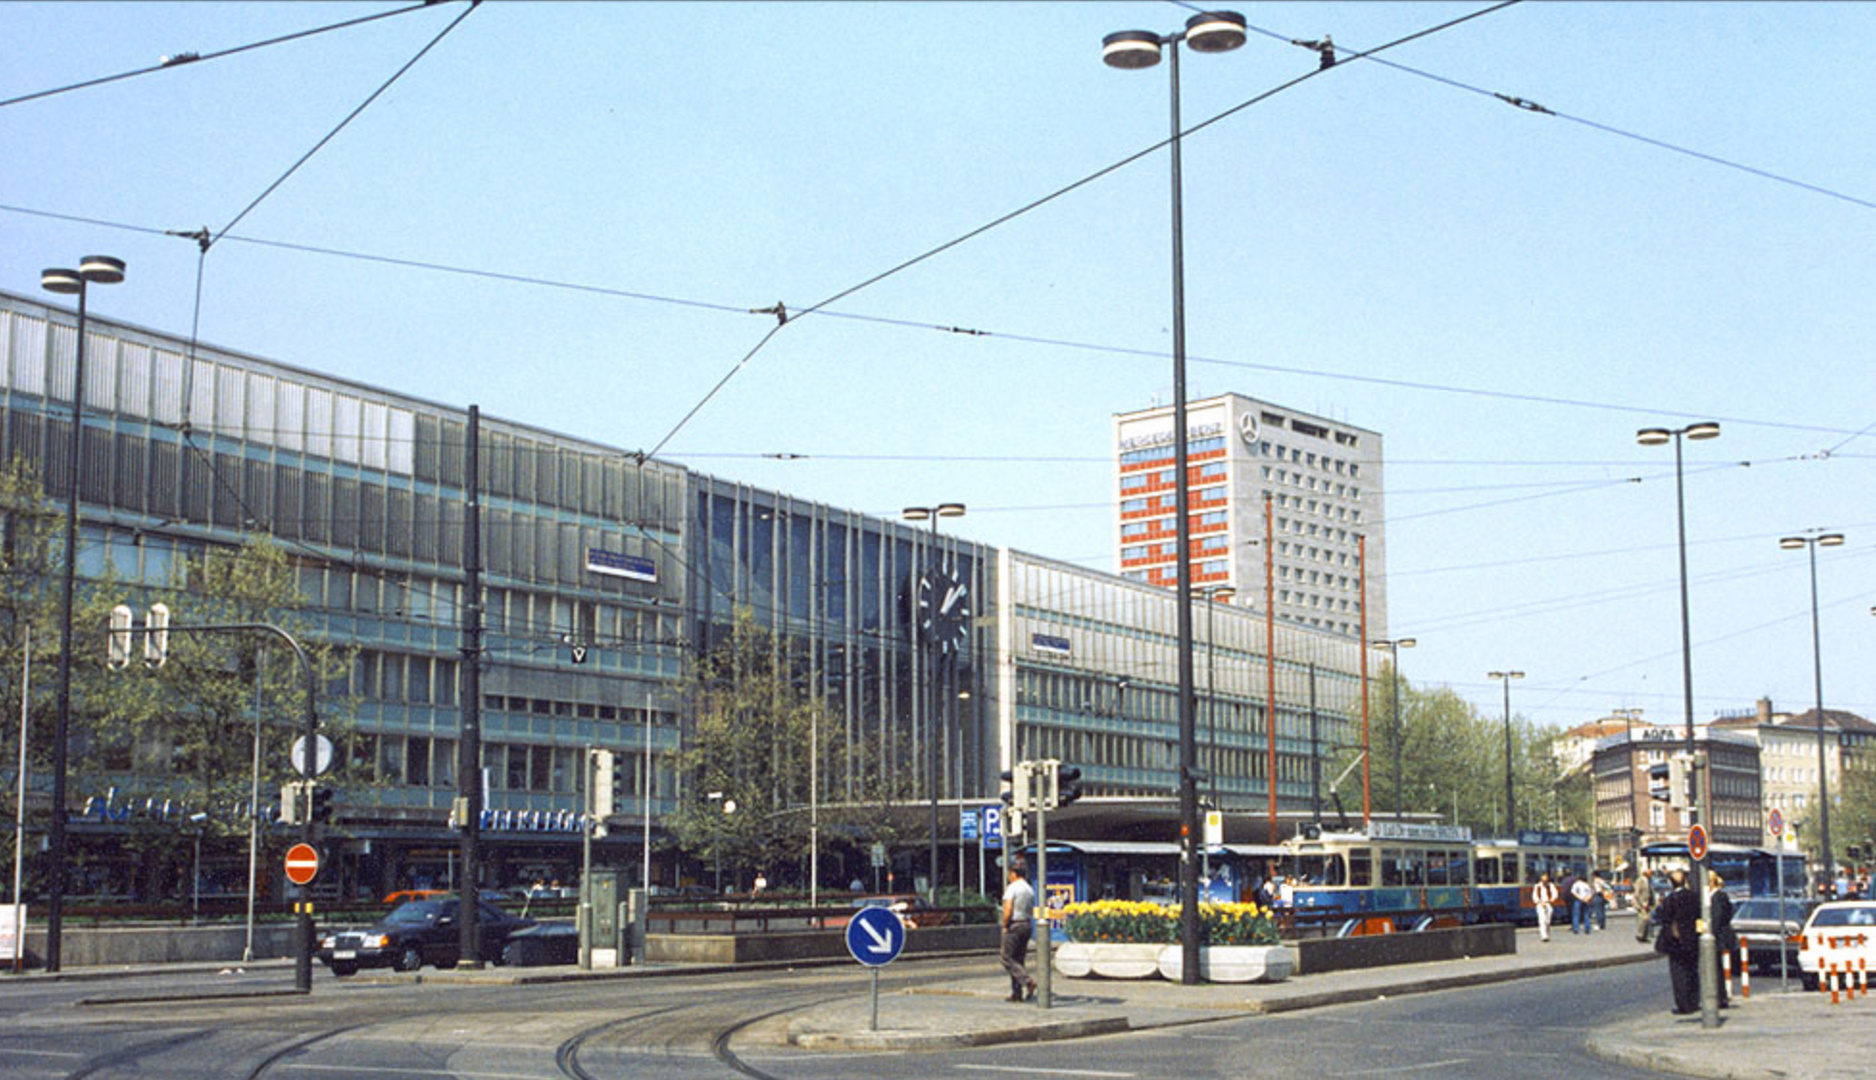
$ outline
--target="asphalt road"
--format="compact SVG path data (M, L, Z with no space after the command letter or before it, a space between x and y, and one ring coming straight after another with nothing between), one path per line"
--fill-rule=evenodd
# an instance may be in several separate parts
M513 987L340 982L321 972L313 995L192 1000L179 996L201 991L259 993L291 986L291 973L5 985L0 991L0 1076L22 1080L443 1080L614 1080L620 1078L970 1078L1282 1078L1431 1075L1450 1080L1515 1077L1626 1078L1652 1075L1591 1059L1581 1048L1589 1029L1638 1009L1665 1009L1665 975L1651 967L1611 969L1273 1016L1217 1021L1089 1040L926 1054L806 1053L779 1044L785 1013L836 999L865 1009L866 976L855 969L841 968ZM980 975L984 961L897 964L888 984L943 983L965 970Z

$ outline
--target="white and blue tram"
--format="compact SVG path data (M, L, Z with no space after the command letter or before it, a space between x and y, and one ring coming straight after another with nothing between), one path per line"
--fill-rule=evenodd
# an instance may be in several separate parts
M1719 873L1723 890L1736 899L1777 896L1780 882L1780 860L1784 863L1782 881L1786 897L1801 898L1809 895L1806 862L1804 855L1793 852L1776 853L1762 848L1728 844L1714 843L1709 845L1707 860L1709 870ZM1688 847L1684 840L1645 845L1639 852L1642 868L1658 879L1673 869L1687 870L1691 865Z
M1371 821L1365 831L1330 831L1309 827L1280 845L1285 850L1280 872L1295 879L1289 906L1296 914L1313 913L1337 936L1420 930L1490 920L1495 915L1480 908L1472 877L1474 844L1468 826Z
M1480 907L1495 912L1505 921L1535 925L1536 913L1530 892L1545 872L1561 888L1572 874L1586 876L1589 872L1590 839L1586 833L1521 830L1515 839L1493 838L1480 840L1474 847L1474 875Z

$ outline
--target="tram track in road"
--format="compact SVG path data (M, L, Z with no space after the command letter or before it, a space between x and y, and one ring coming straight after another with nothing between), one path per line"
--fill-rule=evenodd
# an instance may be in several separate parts
M65 1076L64 1080L87 1080L103 1071L144 1059L150 1055L168 1052L182 1046L205 1039L215 1034L214 1029L199 1029L136 1043L128 1046L116 1048L86 1060L79 1068Z

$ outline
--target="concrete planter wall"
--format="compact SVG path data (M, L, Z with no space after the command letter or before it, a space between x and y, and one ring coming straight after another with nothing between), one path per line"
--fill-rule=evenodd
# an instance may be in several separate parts
M177 962L239 962L246 944L245 924L196 927L77 927L68 922L62 930L61 965L67 967L138 965ZM263 923L255 927L254 954L258 960L293 956L293 923ZM29 928L26 938L28 965L36 966L44 962L44 924Z
M704 963L727 964L788 960L848 957L844 929L730 934L647 934L646 959L655 963ZM995 924L979 924L915 928L906 935L905 955L941 952L995 950L1001 934Z
M1286 978L1296 969L1296 956L1291 950L1281 945L1263 946L1205 946L1200 948L1200 977L1202 981L1216 983L1276 982ZM1158 957L1157 970L1162 977L1178 983L1183 977L1183 948L1179 945L1162 946Z

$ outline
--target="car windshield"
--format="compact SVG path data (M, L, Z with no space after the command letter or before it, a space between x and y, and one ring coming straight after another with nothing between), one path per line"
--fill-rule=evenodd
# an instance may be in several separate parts
M1876 926L1876 906L1857 906L1855 907L1832 907L1820 908L1815 914L1812 925L1818 927L1841 926Z
M453 914L454 903L435 900L408 901L388 914L384 921L388 923L407 925L427 925L435 923L439 918Z
M1775 899L1754 899L1741 902L1735 908L1735 919L1742 920L1778 921L1781 904ZM1810 907L1796 900L1788 899L1783 904L1784 915L1787 921L1801 921Z

